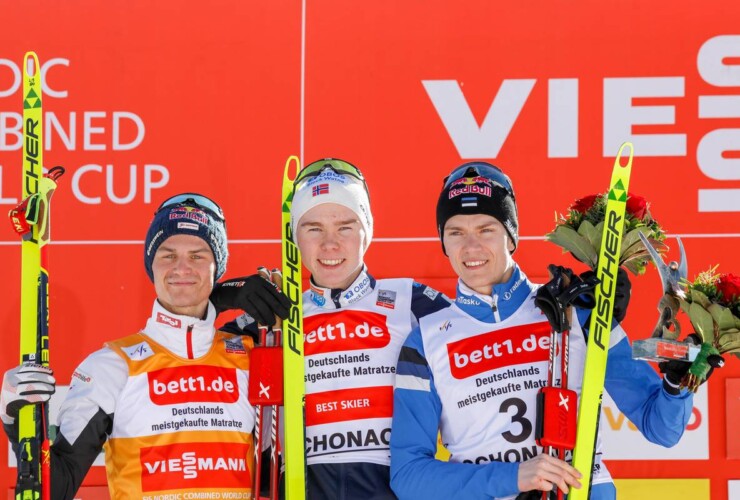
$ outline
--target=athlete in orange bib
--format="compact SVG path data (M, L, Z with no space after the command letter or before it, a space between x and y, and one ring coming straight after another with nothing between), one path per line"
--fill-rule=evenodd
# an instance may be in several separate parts
M70 389L59 414L60 429L51 451L51 487L53 500L73 498L84 476L104 446L111 499L254 498L251 481L254 455L252 434L255 423L255 411L246 399L252 338L216 331L214 324L218 310L209 300L215 281L224 274L228 256L225 222L221 208L205 196L189 193L173 197L159 206L145 240L145 266L157 294L151 314L142 331L107 344L87 357L74 372ZM56 383L49 369L24 365L5 373L0 416L12 443L17 441L16 413L22 405L49 399ZM263 322L274 322L274 314L285 317L288 300L265 279L255 275L244 280L242 297L261 301L261 310L251 309ZM116 328L114 321L106 329Z

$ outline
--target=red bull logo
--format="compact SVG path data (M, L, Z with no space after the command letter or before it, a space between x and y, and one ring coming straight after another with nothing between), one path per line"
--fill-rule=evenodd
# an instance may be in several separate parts
M476 184L485 184L490 186L493 182L491 180L485 177L479 176L474 177L463 177L453 182L451 186L463 185L468 186Z
M204 225L208 225L208 218L207 214L203 211L193 207L185 206L175 208L170 212L169 217L170 220L181 219L189 219L197 222Z
M488 197L490 198L492 194L492 189L489 184L489 186L481 186L475 184L471 185L466 185L463 187L450 189L448 198L451 199L458 196L466 194L475 194Z

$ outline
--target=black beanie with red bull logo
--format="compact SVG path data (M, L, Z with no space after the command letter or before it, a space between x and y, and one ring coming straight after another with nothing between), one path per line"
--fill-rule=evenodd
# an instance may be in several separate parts
M453 170L444 181L444 186L437 203L436 215L438 232L442 244L443 252L447 255L444 243L444 226L449 219L456 215L467 215L482 214L491 216L500 221L508 233L514 246L514 252L518 244L518 218L516 202L511 180L497 167L489 163L477 161L463 164Z

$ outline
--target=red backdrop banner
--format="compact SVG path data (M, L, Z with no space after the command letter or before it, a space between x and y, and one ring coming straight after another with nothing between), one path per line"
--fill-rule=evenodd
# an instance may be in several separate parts
M435 237L434 207L443 176L467 159L484 159L502 167L512 178L518 199L521 242L515 256L531 279L544 279L548 262L582 267L542 237L554 227L554 212L564 212L574 199L606 189L613 158L623 140L635 143L631 190L651 201L651 211L670 235L681 235L688 255L690 276L718 263L721 270L740 272L736 249L740 233L740 2L678 0L666 11L632 0L618 6L582 1L574 4L428 0L357 2L330 0L115 2L49 0L38 6L4 2L0 52L0 208L10 209L21 200L21 61L26 50L35 50L41 60L44 89L46 167L61 164L68 168L53 199L51 261L51 362L61 383L68 381L75 366L105 340L131 334L143 325L155 295L142 266L143 237L157 203L175 193L192 189L217 199L226 214L231 253L227 277L254 273L257 265L279 266L279 209L282 166L289 155L298 153L305 162L332 155L357 164L368 178L376 224L375 239L366 259L376 277L410 276L452 294L454 276ZM661 461L613 460L608 466L617 478L710 477L712 498L727 499L727 480L737 478L738 456L728 457L723 380L740 376L740 365L735 358L701 390L708 391L709 459ZM3 326L2 368L18 363L20 247L10 227L0 233L0 316ZM652 267L645 276L633 279L633 299L625 325L633 339L647 337L655 322L661 283ZM0 485L13 486L15 469L0 466ZM94 467L87 485L104 485L103 468ZM678 257L674 239L668 239L672 257Z

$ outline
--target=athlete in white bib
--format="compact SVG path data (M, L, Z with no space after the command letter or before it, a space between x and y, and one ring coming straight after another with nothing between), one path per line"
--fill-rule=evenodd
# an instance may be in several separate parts
M306 166L296 178L292 205L291 220L303 263L311 274L311 287L303 296L305 337L307 497L311 499L395 499L390 487L390 436L394 379L399 352L407 335L423 316L450 305L449 300L436 291L407 278L391 279L375 279L367 270L363 258L372 238L373 221L365 179L357 168L341 159L323 159ZM246 315L223 328L227 331L239 332L250 329L251 319ZM227 290L222 290L220 300L227 302Z
M392 454L392 487L400 499L436 498L501 499L525 498L528 491L535 499L556 486L567 493L569 487L579 487L581 474L567 463L545 454L535 441L536 397L547 378L550 325L533 300L539 285L531 283L512 257L518 242L518 222L516 202L509 178L495 166L481 162L470 162L455 169L446 180L437 205L437 223L443 249L459 279L455 304L421 319L404 344L397 368L391 448ZM679 442L692 411L692 394L667 379L662 380L646 362L632 360L629 341L623 329L615 322L611 335L605 386L615 403L649 441L669 447ZM590 311L574 308L570 321L570 388L580 394L588 333L584 327ZM604 463L599 439L594 469L592 499L614 499L617 493ZM449 462L434 460L438 430L451 456Z
M249 353L254 343L251 338L218 331L214 326L217 310L209 300L215 281L225 273L228 255L225 221L221 208L203 195L187 193L166 200L157 211L146 235L144 256L146 270L156 292L152 313L141 331L116 340L88 356L75 371L59 415L59 431L51 450L51 498L55 500L72 499L93 462L105 446L106 469L111 499L194 498L252 498L253 432L256 413L246 398L249 373ZM5 373L0 401L0 413L5 431L17 447L19 407L48 400L55 389L55 380L49 367L24 364ZM247 306L261 321L274 322L274 314L286 317L289 300L265 279L255 276L245 279L243 297L260 301L262 311ZM117 329L115 314L108 324L96 326L109 334Z

